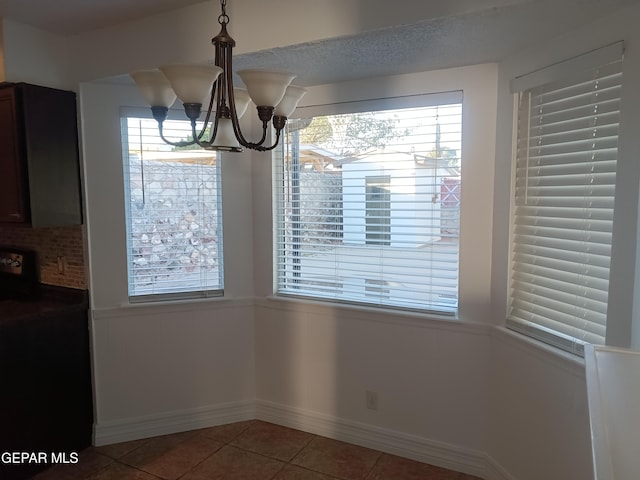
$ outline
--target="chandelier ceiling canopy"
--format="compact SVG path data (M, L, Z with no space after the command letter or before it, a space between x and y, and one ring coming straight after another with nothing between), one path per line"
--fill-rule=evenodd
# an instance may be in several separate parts
M232 53L235 42L226 30L229 19L226 10L226 0L220 0L221 10L218 20L222 30L212 40L215 50L214 65L174 65L162 66L157 69L137 71L130 74L147 102L151 105L152 114L158 123L159 134L163 141L170 145L182 147L196 144L205 149L238 152L246 148L261 151L271 150L276 147L288 117L292 114L307 89L290 84L296 75L290 73L265 70L244 70L236 72L247 88L235 88L233 84ZM163 135L163 122L167 119L169 109L177 98L183 103L184 111L192 126L192 140L172 142ZM240 128L239 121L251 101L257 106L257 115L262 124L262 137L256 142L247 141ZM202 126L198 132L196 124L203 111L203 104L208 105ZM270 122L275 130L275 140L269 134Z

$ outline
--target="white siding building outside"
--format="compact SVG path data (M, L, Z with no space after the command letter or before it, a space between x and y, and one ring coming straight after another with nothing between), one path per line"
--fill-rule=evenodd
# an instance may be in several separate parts
M441 197L444 179L460 179L459 169L447 166L447 160L431 158L398 152L398 153L378 153L356 160L343 162L342 170L344 213L344 245L358 245L367 243L367 234L386 233L387 245L394 246L415 247L441 240L443 231ZM388 168L393 155L393 168ZM432 205L430 209L424 208L425 205ZM381 198L385 190L386 196Z

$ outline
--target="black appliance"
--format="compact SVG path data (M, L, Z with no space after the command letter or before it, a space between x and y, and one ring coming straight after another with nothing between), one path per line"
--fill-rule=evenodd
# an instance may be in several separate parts
M37 255L35 251L14 248L0 247L0 299L36 300L39 295L39 281L38 274Z

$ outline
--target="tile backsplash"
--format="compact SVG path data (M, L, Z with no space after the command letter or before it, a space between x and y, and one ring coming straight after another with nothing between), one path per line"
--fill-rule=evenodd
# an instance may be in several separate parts
M85 233L84 226L71 226L48 228L34 228L22 225L0 224L0 245L4 246L17 247L35 250L38 255L38 260L40 267L40 281L45 284L81 289L87 288L84 254L84 237Z

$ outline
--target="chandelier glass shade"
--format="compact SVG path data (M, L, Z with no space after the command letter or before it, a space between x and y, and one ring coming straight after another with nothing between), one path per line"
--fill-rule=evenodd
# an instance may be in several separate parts
M226 27L229 21L226 11L226 0L220 0L222 12L218 18L222 31L211 40L216 50L214 65L169 65L150 70L135 71L130 74L140 90L145 100L151 107L152 114L158 123L160 137L168 144L179 147L198 145L204 149L239 152L246 148L261 151L271 150L276 147L288 117L292 114L307 89L290 84L296 76L290 73L265 70L244 70L236 72L247 89L233 87L232 52L235 42L229 35ZM191 121L192 139L172 142L163 135L163 122L167 119L169 110L178 98L182 102L186 117ZM240 128L239 121L251 101L256 105L258 118L262 124L262 137L256 142L250 142L244 136ZM204 110L204 123L198 131L197 124ZM268 132L271 123L275 131L275 140Z

